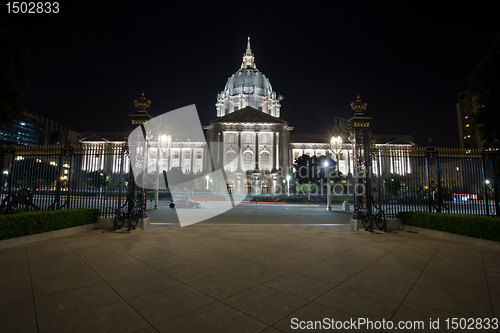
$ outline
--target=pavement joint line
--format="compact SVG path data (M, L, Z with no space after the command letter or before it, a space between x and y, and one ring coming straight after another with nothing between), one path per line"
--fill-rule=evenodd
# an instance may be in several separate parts
M152 266L145 262L138 260L142 263L148 266L161 273L166 275L179 282L183 285L189 288L194 289L216 301L206 305L171 318L165 321L169 321L176 318L192 312L204 307L215 303L221 301L214 297L190 285L184 281L177 278L153 266ZM124 299L125 302L135 311L149 324L156 329L155 325L152 324L148 321L139 313L138 313L136 309ZM124 254L137 260L137 259L119 249L112 245L101 240L104 243L112 247L118 251ZM135 298L154 293L159 291L155 291L147 293L133 298ZM124 298L110 286L122 299ZM182 267L190 264L188 264L179 266L177 267ZM170 252L162 250L163 251L172 254ZM109 285L109 283L103 280L107 284ZM151 246L153 248L158 249L158 248ZM94 272L102 279L95 271ZM237 311L241 312L240 310L236 309ZM193 261L193 263L198 263L196 262ZM218 270L222 273L223 271ZM88 266L92 269L93 271L92 267ZM169 287L168 289L173 288Z
M26 254L26 258L28 266L29 273L30 279L30 283L33 301L33 305L35 318L36 328L37 326L37 330L39 333L39 325L36 307L36 304L34 291L33 284L33 280L31 272L31 268L29 258L28 250L28 246L26 246L25 249Z
M316 300L324 295L340 286L340 285L370 266L374 263L373 261L373 263L363 269L352 276L347 278L341 282L337 284L332 288L326 291L315 298L307 301L310 302L306 304L301 307L300 307L288 315L287 317L292 315L306 306L316 301ZM337 254L330 258L332 258L356 248L371 242L370 240L369 240L354 247L352 248ZM332 308L333 309L347 314L358 318L358 316L354 314L345 311ZM320 262L325 262L328 258L326 258L319 261L308 266L306 266L303 268L309 267ZM405 241L386 254L384 256L388 254L401 245L407 241ZM280 321L276 321L273 325L277 324ZM331 308L331 307L324 305L327 307ZM276 288L270 287L274 289ZM276 279L271 280L272 281ZM379 260L381 259L380 257Z
M381 259L389 254L402 245L410 240L410 238L408 238L390 251L388 252L380 258L370 264L352 276L347 278L328 291L320 295L313 300L311 301L313 302L318 299L318 298L335 289L341 285L345 282L352 278L374 264ZM350 249L346 251L342 252L343 253L347 252L355 248L363 245L371 241L368 241L364 243ZM345 311L336 309L336 310L358 317L357 315L352 314ZM401 301L400 305L396 310L396 311L391 318L392 320L392 318L397 311L401 305L403 301ZM350 288L361 291L365 292L367 292L362 290L351 287L348 288Z
M493 317L497 317L497 315L495 312L495 307L493 306L493 302L491 297L490 286L488 279L488 275L486 269L484 261L483 250L483 249L480 250L481 254L481 261L482 259L483 268L485 276L486 284L487 286L489 299L493 315ZM498 333L498 328L497 331Z
M406 300L408 296L411 292L415 286L425 270L426 270L429 264L432 260L436 254L443 243L442 239L438 245L434 251L434 252L427 262L425 266L420 273L411 287L408 291L403 299L404 300L401 300L399 305L396 309L392 315L389 320L393 321L392 320L396 313L398 312L402 305ZM410 240L410 238L407 239Z
M68 244L64 238L61 240L80 258L97 276L116 293L128 306L132 309L147 323L151 326L154 327L154 325L152 324L143 316L119 293L105 280L103 279L101 275L94 270L87 262L87 261L82 258L79 253L78 253ZM94 236L94 235L90 235L105 244L110 245L97 237ZM114 304L120 302L115 302L98 307L94 308L94 309L109 305ZM85 312L93 309L88 309L90 310L83 311L81 312ZM72 315L73 314L69 314L68 316Z
M219 300L192 286L162 271L161 272L168 275L184 284L189 287L199 291L204 294L216 300L216 302L220 302L234 309L239 312L241 312L261 322L269 327L271 327L285 318L299 310L304 307L313 302L318 298L311 300L304 299L300 297L277 289L270 286L267 286L264 284L291 274L297 271L296 270L280 276L265 282L265 283L258 283L258 285L242 291L236 293L223 299ZM262 286L270 288L304 300L308 302L301 307L270 325L251 315L236 308L228 303L224 302L225 299L232 297L242 293L255 288L259 286ZM234 274L229 271L221 271L221 273L227 273L240 278L253 282L256 282ZM302 267L301 269L311 266L320 262L325 262L328 258L324 258L317 262L311 263L310 265ZM257 262L249 260L253 264L261 264L268 267L277 268L261 262ZM168 321L184 315L197 310L201 308L199 308L166 320ZM367 241L352 248L356 248L372 241L367 240ZM241 258L228 254L227 255L234 258L241 259ZM336 288L338 285L327 291L328 292ZM342 312L350 315L354 315L343 311ZM349 251L349 250L340 252L343 253ZM247 252L251 252L254 250L249 250ZM319 297L325 294L326 292L321 295L317 297ZM117 250L121 252L118 248ZM144 262L144 264L149 265ZM197 280L204 279L201 278ZM208 304L210 305L214 303ZM357 317L356 315L353 316ZM156 268L152 266L151 267Z

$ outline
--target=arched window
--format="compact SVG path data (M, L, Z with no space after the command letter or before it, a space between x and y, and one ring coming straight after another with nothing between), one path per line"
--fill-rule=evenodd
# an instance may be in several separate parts
M251 152L245 152L243 156L244 166L245 170L253 169L253 156Z
M260 156L260 161L259 166L260 170L270 170L270 157L269 153L265 152L262 152Z
M237 165L236 154L233 152L231 151L226 154L226 158L225 169L231 171L235 171L237 167Z

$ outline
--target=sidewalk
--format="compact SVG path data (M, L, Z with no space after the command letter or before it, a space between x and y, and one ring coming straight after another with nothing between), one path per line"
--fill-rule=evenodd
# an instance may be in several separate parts
M0 250L0 332L193 332L295 332L293 325L326 318L345 321L358 319L404 321L423 320L426 329L420 332L429 331L429 318L440 319L440 331L444 331L446 318L500 318L500 252L399 231L383 234L350 231L348 225L301 225L264 223L250 226L252 214L241 209L240 218L232 224L198 224L183 228L175 225L153 226L149 230L130 233L114 233L102 230L96 230L61 238ZM280 212L266 214L271 223ZM356 332L382 332L357 328ZM411 331L394 329L389 332Z

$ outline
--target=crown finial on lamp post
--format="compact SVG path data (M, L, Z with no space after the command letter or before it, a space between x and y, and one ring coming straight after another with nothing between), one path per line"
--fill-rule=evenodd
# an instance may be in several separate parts
M147 113L146 108L150 107L151 101L146 99L144 95L144 90L139 100L140 101L134 100L134 103L135 107L139 109L138 112Z
M362 99L361 101L360 96L358 93L356 101L351 103L350 105L352 110L355 111L355 115L353 116L364 116L364 112L362 111L365 111L367 107L367 103L362 103Z

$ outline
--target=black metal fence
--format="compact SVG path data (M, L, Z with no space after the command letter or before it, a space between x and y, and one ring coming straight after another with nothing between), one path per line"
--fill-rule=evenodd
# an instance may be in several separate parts
M68 144L57 146L29 147L21 146L5 148L5 163L2 176L1 209L8 213L19 211L82 208L98 208L103 216L122 216L121 212L127 212L128 217L138 212L141 217L145 217L144 201L145 195L144 191L135 191L133 176L130 172L130 163L126 144L98 143ZM383 210L386 216L394 216L401 211L425 211L463 214L500 215L495 169L496 151L465 150L449 148L394 146L371 148L371 170L367 170L366 179L371 188L369 199L376 210ZM367 206L366 202L361 204Z
M123 206L128 193L129 167L129 160L124 145L105 143L69 145L34 147L19 146L6 148L5 164L2 176L1 207L7 213L22 211L79 208L96 208L100 210L102 216L114 216L118 208Z
M393 216L402 211L420 211L482 215L500 215L497 187L495 179L495 162L497 154L492 151L466 150L453 148L419 147L402 147L398 148L381 146L377 149L372 149L372 162L371 179L373 203L384 210L386 216Z

